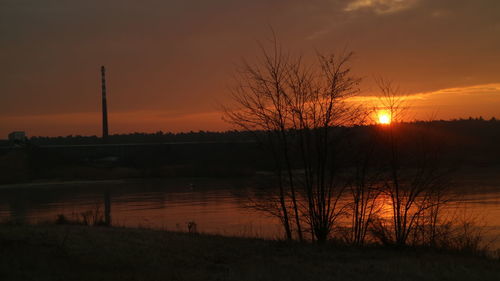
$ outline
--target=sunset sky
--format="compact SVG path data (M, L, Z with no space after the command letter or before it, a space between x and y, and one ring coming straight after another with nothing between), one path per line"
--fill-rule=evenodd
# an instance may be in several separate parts
M38 0L0 0L0 139L15 130L24 130L29 135L100 135L100 65L106 65L108 72L108 102L110 133L169 131L227 130L231 127L222 121L218 105L228 101L234 70L243 57L251 61L259 55L258 41L265 43L270 36L270 26L274 29L283 45L297 55L348 49L356 53L351 66L355 74L364 78L361 95L371 102L376 101L371 96L377 94L372 77L382 76L397 82L409 96L413 109L411 119L447 119L482 115L486 120L494 116L500 119L500 1L496 0L143 0L82 1Z

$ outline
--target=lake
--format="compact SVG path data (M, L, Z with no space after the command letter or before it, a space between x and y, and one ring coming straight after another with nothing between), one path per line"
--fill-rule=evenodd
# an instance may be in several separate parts
M0 219L5 220L9 219L23 222L36 223L56 220L58 214L63 214L69 218L76 218L86 211L103 211L104 194L108 192L111 198L111 208L112 224L116 226L143 227L179 231L187 231L189 222L195 222L198 232L251 237L276 238L283 237L280 226L275 218L244 207L255 194L257 182L253 179L228 179L196 178L194 179L145 179L102 181L91 181L6 185L0 186ZM475 219L486 229L486 237L491 240L500 234L500 182L495 173L489 173L488 178L477 174L462 175L452 184L458 199L451 203L448 209ZM494 243L495 247L500 247L498 239Z

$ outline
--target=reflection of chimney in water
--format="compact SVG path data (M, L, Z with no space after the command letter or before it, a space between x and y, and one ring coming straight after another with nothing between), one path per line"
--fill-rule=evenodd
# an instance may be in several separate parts
M105 71L105 67L101 66L102 86L102 136L103 140L106 141L108 136L108 127L107 110L106 89Z

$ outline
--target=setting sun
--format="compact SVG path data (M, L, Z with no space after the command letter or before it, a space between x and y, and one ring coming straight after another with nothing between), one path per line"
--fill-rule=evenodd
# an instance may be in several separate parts
M379 112L378 115L378 123L381 124L390 124L391 122L391 118L390 114L389 114L385 112Z

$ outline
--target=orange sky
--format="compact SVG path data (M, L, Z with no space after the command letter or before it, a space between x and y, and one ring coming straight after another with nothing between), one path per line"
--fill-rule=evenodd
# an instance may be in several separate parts
M217 105L227 103L235 65L244 57L251 60L259 55L257 41L265 41L269 36L269 25L274 28L283 44L297 54L312 54L316 51L338 51L346 48L357 53L352 63L353 73L365 79L362 88L363 101L373 102L371 95L376 94L371 77L382 76L397 82L409 94L413 109L411 116L415 119L445 119L474 116L500 117L500 2L496 0L310 0L257 0L253 1L223 0L162 1L158 0L64 1L7 0L0 2L0 125L0 138L4 138L12 130L24 130L29 135L91 135L100 133L100 91L99 68L103 63L108 68L110 133L169 131L225 130L230 128L220 118Z

